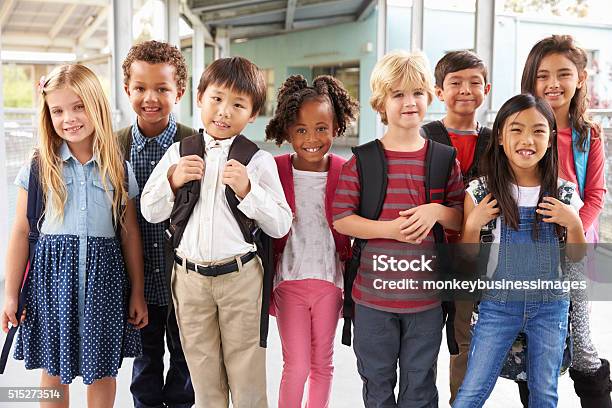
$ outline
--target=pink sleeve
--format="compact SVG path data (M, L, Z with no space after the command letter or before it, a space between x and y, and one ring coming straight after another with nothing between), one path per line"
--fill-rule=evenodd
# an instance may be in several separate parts
M596 137L591 136L591 142L588 160L586 179L583 198L584 206L580 209L579 214L585 231L587 231L602 211L604 202L604 196L606 192L604 177L604 164L605 160L603 140L604 135L601 134ZM593 128L592 133L599 132Z

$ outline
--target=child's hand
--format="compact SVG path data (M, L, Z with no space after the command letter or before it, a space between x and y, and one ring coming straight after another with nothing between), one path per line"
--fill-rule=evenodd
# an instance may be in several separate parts
M148 312L146 303L142 291L132 291L130 298L129 305L129 311L128 322L135 326L135 328L140 329L144 327L148 324Z
M168 179L171 187L174 192L188 182L194 180L201 180L204 174L205 163L203 159L197 155L188 155L180 158L177 164L170 167L168 171Z
M1 320L1 325L3 332L7 333L9 330L8 323L10 322L13 327L17 325L17 321L15 317L17 311L18 303L17 299L6 299L5 301L0 320ZM21 324L25 320L26 314L25 308L21 317L20 322Z
M567 205L553 197L547 196L543 198L543 202L540 203L536 212L544 216L543 221L550 223L555 223L569 229L582 227L581 221L578 214L571 206Z
M437 206L440 204L432 203L417 206L410 209L399 212L400 216L407 217L406 222L401 225L401 232L404 236L404 242L415 244L419 244L426 238L434 224L438 221L437 212Z
M250 182L247 173L246 167L236 160L232 159L227 162L223 173L222 180L223 184L229 185L237 196L242 199L250 192Z
M491 192L482 199L482 200L470 213L466 221L466 226L475 230L480 230L484 226L499 216L500 210L497 204L497 200L492 198Z
M385 238L392 239L401 242L406 242L405 235L401 233L401 227L405 222L407 218L402 216L390 221L386 221L386 231Z

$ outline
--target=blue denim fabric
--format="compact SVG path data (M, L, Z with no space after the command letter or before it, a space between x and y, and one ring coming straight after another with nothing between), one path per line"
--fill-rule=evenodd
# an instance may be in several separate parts
M552 281L560 281L562 277L559 259L560 255L559 242L555 229L555 224L542 222L538 222L538 238L534 240L532 231L535 217L535 207L518 207L520 220L519 219L518 231L508 227L502 216L498 261L496 269L492 278L493 281L533 281L537 279ZM565 299L569 299L569 291L553 289L513 289L492 289L483 292L482 300L503 301L553 301Z
M479 307L479 317L470 346L467 372L452 408L482 407L492 391L500 373L507 354L518 333L522 331L528 338L527 359L528 385L530 391L529 400L529 408L556 407L558 398L557 391L558 377L563 355L563 347L567 332L569 300L560 300L547 302L506 302L482 301Z
M567 332L569 301L569 293L556 289L528 290L496 289L485 291L479 307L479 315L470 347L467 372L452 408L482 407L493 389L512 344L520 332L525 333L529 346L527 350L527 366L530 408L551 408L557 406L557 386L559 370L562 362L564 343ZM519 207L520 223L517 231L510 228L502 221L498 264L493 276L493 280L533 280L537 279L556 280L561 276L559 265L559 244L554 225L542 222L538 223L538 237L535 241L532 234L535 207Z
M188 369L180 342L175 313L168 315L166 306L160 306L148 304L149 324L141 330L143 352L141 356L134 359L130 391L132 392L135 408L191 408L195 402L193 387ZM166 343L170 354L168 371L164 379L164 356Z

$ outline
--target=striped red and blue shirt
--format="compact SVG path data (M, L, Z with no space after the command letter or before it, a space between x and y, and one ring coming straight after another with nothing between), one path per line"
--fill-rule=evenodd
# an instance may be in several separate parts
M360 265L352 290L352 295L355 302L365 306L380 310L398 313L414 313L431 309L441 304L433 291L415 290L380 288L382 281L405 281L410 278L420 282L424 280L435 280L435 243L433 233L432 230L420 245L410 244L388 239L369 239L362 252ZM384 151L388 167L387 191L378 221L389 221L398 217L400 211L412 208L426 203L425 188L425 163L428 141L421 150L410 152ZM334 221L358 213L360 200L360 185L355 155L343 167L333 203L333 213ZM446 185L444 205L463 211L464 188L459 164L456 160ZM380 271L385 267L379 262L374 262L375 256L377 260L383 255L387 257L387 266L391 266L388 261L393 256L397 261L404 260L404 266L409 261L434 258L432 263L433 271L395 270Z

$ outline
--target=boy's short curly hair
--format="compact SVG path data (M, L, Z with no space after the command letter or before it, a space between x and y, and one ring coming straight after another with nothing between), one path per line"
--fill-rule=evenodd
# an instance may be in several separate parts
M471 51L467 50L461 50L457 51L451 51L445 54L437 63L434 71L435 85L440 88L443 88L443 83L446 76L452 73L466 69L475 68L480 70L484 80L485 84L487 84L487 78L488 74L487 69L482 59L478 55Z
M341 82L332 76L324 75L316 77L310 86L302 75L294 75L287 78L279 90L275 114L266 127L266 140L273 140L279 147L284 141L288 141L287 129L296 122L300 107L307 100L321 100L329 103L334 115L334 122L337 127L337 132L333 136L340 136L345 132L347 125L357 118L359 104L349 94Z
M187 69L184 57L178 48L168 43L149 40L132 46L122 65L124 77L124 84L128 86L130 78L130 70L131 66L134 61L141 61L153 64L162 63L172 65L175 69L174 76L178 89L185 89L187 80Z
M372 93L370 100L371 107L380 114L382 122L386 125L388 124L384 103L386 98L391 91L392 87L396 86L401 89L409 89L413 90L420 89L427 93L429 105L432 101L434 96L431 73L428 67L428 62L424 54L419 52L413 53L409 53L405 51L394 51L385 55L382 59L378 61L373 69L370 79L370 86Z

